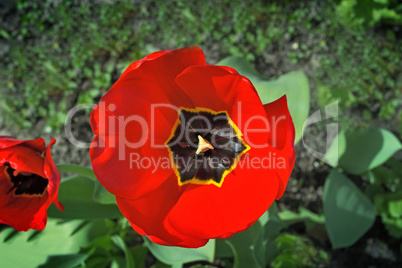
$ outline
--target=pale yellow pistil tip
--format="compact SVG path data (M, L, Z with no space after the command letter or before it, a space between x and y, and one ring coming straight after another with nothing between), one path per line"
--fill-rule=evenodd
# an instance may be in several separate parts
M214 149L214 148L209 142L205 140L199 135L198 134L198 139L199 141L198 146L198 150L197 148L196 154L200 154L199 153L208 151L210 149Z

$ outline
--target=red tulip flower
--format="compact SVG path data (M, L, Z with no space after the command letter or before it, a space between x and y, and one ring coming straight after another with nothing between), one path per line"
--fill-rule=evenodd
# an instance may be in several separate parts
M266 211L275 199L279 199L283 194L295 161L293 122L288 110L285 96L270 104L263 105L251 82L229 67L206 65L204 54L199 47L156 52L130 65L91 113L91 124L95 137L91 145L90 154L94 171L101 184L116 197L118 207L136 231L158 244L185 247L199 247L205 245L209 239L229 237L248 228Z
M47 220L47 209L53 202L60 210L64 210L63 206L59 203L57 197L60 180L60 175L51 157L51 147L55 142L54 138L47 148L43 139L39 138L35 140L18 140L12 137L4 136L0 136L0 190L1 194L0 205L0 223L6 224L12 226L18 231L26 231L30 229L41 230L45 228Z

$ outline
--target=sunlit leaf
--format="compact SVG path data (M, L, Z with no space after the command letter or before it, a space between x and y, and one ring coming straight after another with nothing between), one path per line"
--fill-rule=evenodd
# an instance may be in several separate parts
M4 241L8 234L9 230L4 230L0 232L0 262L2 267L12 268L29 267L36 267L42 264L49 262L48 257L54 255L77 254L80 248L88 245L92 239L107 231L105 225L98 221L94 221L86 225L78 231L74 232L82 222L81 220L74 220L64 223L60 223L60 221L49 219L46 227L34 240L28 240L35 231L31 230L27 232L20 232L5 242Z
M347 132L343 131L337 136L325 155L326 162L333 166L337 165L346 171L353 174L361 174L382 164L386 161L396 152L402 148L400 141L390 132L384 129L378 129L370 128L356 132Z
M205 246L198 248L185 248L165 246L160 245L156 244L149 240L150 239L145 238L145 243L153 255L159 260L164 263L172 265L181 264L189 262L198 261L208 261L212 262L214 260L215 246L215 240L211 239Z
M334 248L339 248L351 246L370 229L374 222L376 214L372 202L345 176L334 169L331 172L326 180L324 188L323 201L324 211L326 222L326 227L332 244Z

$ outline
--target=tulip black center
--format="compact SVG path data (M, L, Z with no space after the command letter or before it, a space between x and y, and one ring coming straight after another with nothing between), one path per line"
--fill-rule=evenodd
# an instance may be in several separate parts
M226 112L217 112L203 108L190 109L180 108L179 117L166 144L170 152L170 156L173 163L175 172L178 178L179 185L190 183L201 184L213 184L219 187L221 186L226 175L234 169L241 156L250 148L242 139L242 134Z
M48 180L36 174L31 173L21 172L15 175L15 170L8 165L7 165L4 171L6 175L10 180L13 185L7 193L11 193L15 189L14 195L18 196L19 195L43 195L46 189L48 184Z

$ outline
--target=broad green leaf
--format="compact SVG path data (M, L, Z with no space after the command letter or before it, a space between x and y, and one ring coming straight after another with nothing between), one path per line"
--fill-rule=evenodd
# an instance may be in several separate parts
M296 133L295 142L296 143L301 139L302 133L302 128L304 123L308 117L310 104L310 90L307 76L301 71L296 71L285 74L274 80L269 80L261 76L244 58L238 57L228 57L217 63L218 65L227 66L234 68L242 75L250 79L257 91L263 104L266 104L274 101L286 94L289 110L293 119Z
M234 268L240 268L244 267L253 268L258 268L262 267L262 266L257 259L255 252L255 246L257 242L261 243L261 238L263 234L261 223L258 221L249 228L245 232L238 233L231 237L225 240L229 245L231 247L234 254Z
M279 233L283 227L283 225L282 221L279 217L277 210L276 202L274 202L267 211L268 219L267 223L262 225L264 229L264 236L268 241L271 240L275 239L275 238Z
M130 268L135 268L135 263L132 256L130 251L127 247L123 239L118 235L113 235L111 238L114 243L124 252L125 256L125 267Z
M136 267L145 267L145 263L148 251L148 248L143 244L129 248L129 249L133 257L135 264Z
M226 241L225 239L217 239L216 241L215 254L215 258L230 258L234 256L232 249Z
M94 181L86 177L77 175L77 176L67 178L62 180L59 189L59 201L64 205L65 209L64 211L60 211L53 205L48 208L48 216L56 218L77 219L88 219L111 218L116 218L121 217L121 213L116 205L106 205L95 202L92 198L94 187Z
M334 169L333 169L326 180L324 187L323 201L324 213L326 221L326 227L332 244L334 248L339 248L351 246L370 229L374 222L376 216L373 204L371 202L348 178Z
M103 204L115 204L116 206L116 201L115 196L106 190L103 186L98 180L95 180L95 185L93 195L93 199L97 202Z
M198 261L208 261L212 262L214 260L215 246L215 240L211 239L205 246L198 248L187 248L164 246L156 244L149 240L150 239L145 238L144 241L148 248L155 257L162 262L167 264L174 265L178 265L189 262Z
M256 252L255 252L257 259L260 263L262 267L265 267L273 261L278 254L278 250L274 241L284 227L284 225L278 214L276 202L274 202L270 207L266 213L268 217L267 221L264 225L261 216L259 220L262 224L264 232L264 240L262 241L262 245L258 244L258 239L255 246Z
M341 131L328 150L324 158L326 162L333 166L337 166L352 174L361 174L378 166L379 166L389 159L393 154L402 148L400 141L390 132L384 129L378 129L371 128L356 132L349 132Z
M49 219L46 228L42 231L35 238L30 240L30 238L36 231L31 230L27 232L20 232L5 242L3 241L13 229L0 231L0 262L2 267L12 268L29 267L36 267L47 262L48 256L70 254L76 254L81 247L88 246L91 240L102 233L108 232L105 226L102 222L94 221L77 230L78 227L82 225L82 220L74 220L60 224L60 220Z
M45 264L44 264L38 267L41 268L52 268L56 267L61 268L67 268L76 267L83 263L88 257L88 255L86 254L68 254L66 255L57 255L49 256Z

